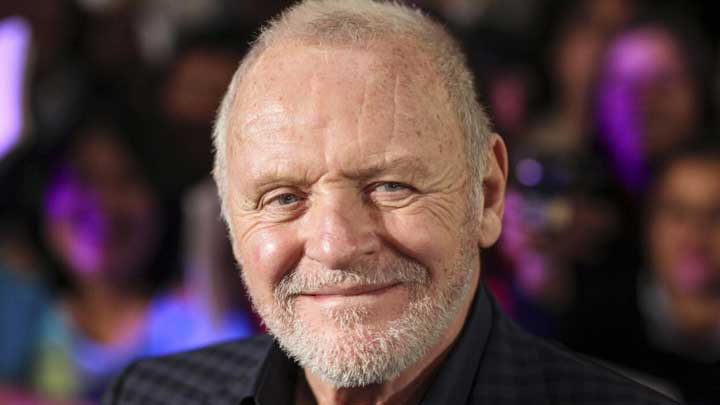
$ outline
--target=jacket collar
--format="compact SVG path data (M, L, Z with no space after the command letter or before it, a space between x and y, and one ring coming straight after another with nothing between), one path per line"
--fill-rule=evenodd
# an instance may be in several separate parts
M482 283L478 288L464 326L445 360L440 366L422 400L421 404L461 404L466 403L472 392L491 328L493 317L491 298ZM265 357L250 374L254 376L252 384L235 382L216 394L208 403L223 405L238 404L244 405L293 404L298 368L297 364L285 354L276 342L268 338L266 347L258 348L257 355Z

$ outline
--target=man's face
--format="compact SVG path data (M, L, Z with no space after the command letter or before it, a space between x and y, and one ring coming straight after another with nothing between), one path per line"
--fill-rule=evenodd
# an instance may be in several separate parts
M700 159L685 159L675 163L663 177L659 185L650 223L648 228L651 254L654 266L662 283L672 294L703 299L710 299L720 304L720 184L717 180L717 176L720 171L720 161Z
M243 80L232 113L228 143L228 209L235 254L242 266L243 276L254 303L272 333L298 362L337 386L365 385L387 380L414 363L439 340L476 285L478 273L478 225L468 199L470 181L459 126L448 108L447 96L423 57L388 47L376 50L279 46L266 52Z

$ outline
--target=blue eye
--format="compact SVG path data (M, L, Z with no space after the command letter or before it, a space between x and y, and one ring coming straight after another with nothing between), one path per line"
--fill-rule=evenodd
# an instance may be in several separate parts
M288 193L287 193L279 195L273 201L277 202L280 205L289 205L299 201L300 197L294 194Z
M389 183L383 183L376 187L382 191L389 192L395 192L404 190L408 188L406 185L400 183L392 182L387 182Z

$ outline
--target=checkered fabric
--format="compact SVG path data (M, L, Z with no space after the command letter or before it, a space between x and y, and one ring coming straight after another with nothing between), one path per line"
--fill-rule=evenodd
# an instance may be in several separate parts
M597 404L675 404L678 403L646 387L565 349L527 334L505 316L495 307L493 329L476 379L475 388L469 404L531 404L535 405L548 404L581 404L586 405Z
M166 405L205 404L212 405L239 404L242 398L251 394L262 365L273 343L272 339L266 335L259 335L247 339L219 344L187 352L155 358L141 360L130 365L122 374L117 377L103 398L102 405Z
M486 341L465 333L457 346L464 349L452 351L422 403L429 404L541 405L546 404L671 404L675 402L618 374L570 352L525 333L503 314L488 292L490 299L484 300L491 309L487 311L490 324ZM278 377L290 374L274 374L268 370L290 360L281 355L277 346L268 336L257 336L252 338L208 347L189 352L136 362L117 378L104 399L103 405L215 405L256 403L258 381L266 379L262 384L280 392L288 391L292 385L290 378ZM458 380L469 377L453 375L449 370L476 370L468 392L455 393L453 378ZM473 358L479 359L479 367L467 367L463 362ZM467 347L482 352L480 356L473 356L463 351ZM477 323L475 319L469 319L468 323ZM479 311L475 308L473 318Z

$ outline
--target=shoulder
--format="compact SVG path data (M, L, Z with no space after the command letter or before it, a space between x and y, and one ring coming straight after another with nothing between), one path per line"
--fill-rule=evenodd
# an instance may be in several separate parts
M265 358L272 345L272 338L266 335L258 335L249 338L222 343L193 350L164 356L144 359L134 362L121 373L106 392L103 403L108 405L153 404L185 404L208 403L209 398L224 392L226 397L231 397L233 393L240 394L251 389L262 366Z
M530 401L550 404L565 403L602 404L614 403L635 404L674 404L675 402L661 394L585 357L526 333L495 308L493 312L493 325L485 352L476 390L476 397L489 403L518 404Z

